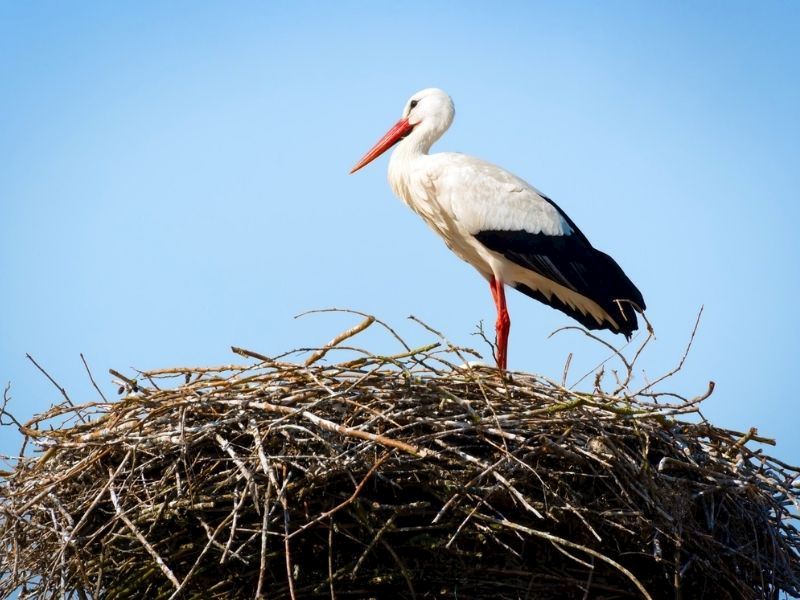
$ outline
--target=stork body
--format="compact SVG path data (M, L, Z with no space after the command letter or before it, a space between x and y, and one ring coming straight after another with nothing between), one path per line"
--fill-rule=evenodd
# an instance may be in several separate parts
M459 257L471 264L488 280L497 311L497 364L505 370L510 320L506 306L504 285L508 285L572 317L589 329L606 329L629 337L638 327L634 308L644 310L645 304L641 294L611 257L595 249L568 216L551 200L528 183L505 170L476 158L456 153L427 154L431 146L450 126L455 112L451 99L441 90L430 88L417 93L407 102L402 118L350 172L356 171L397 143L389 163L389 181L395 194L425 221Z

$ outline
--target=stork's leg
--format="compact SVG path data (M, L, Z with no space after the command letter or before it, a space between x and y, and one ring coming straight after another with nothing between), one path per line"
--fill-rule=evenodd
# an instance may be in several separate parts
M496 359L498 368L505 371L507 367L507 344L510 327L510 318L507 309L503 282L491 276L490 283L490 287L496 306L497 311L496 332Z

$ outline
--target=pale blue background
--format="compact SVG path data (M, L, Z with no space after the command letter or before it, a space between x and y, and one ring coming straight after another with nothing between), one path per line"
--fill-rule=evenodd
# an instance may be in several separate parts
M79 402L96 398L78 358L82 351L109 395L115 393L106 370L233 362L232 343L273 355L298 346L322 344L355 319L330 316L292 317L303 310L337 305L372 312L393 324L415 344L431 340L405 317L415 313L459 342L483 347L471 334L481 318L491 327L495 311L485 282L450 253L387 188L384 157L352 178L346 172L397 118L407 97L422 87L440 86L454 96L456 123L437 148L472 153L513 170L556 199L598 247L614 255L645 294L658 337L642 364L652 377L670 369L680 357L700 305L706 307L694 350L671 388L694 396L713 378L719 386L704 412L719 424L742 430L752 425L781 441L775 453L790 462L800 462L796 392L800 325L798 314L800 141L800 6L796 3L708 2L695 3L402 3L181 3L4 2L0 16L0 382L12 381L13 409L24 418L58 400L58 393L23 357L31 352ZM548 332L571 321L559 313L512 292L510 366L560 379L565 357L573 351L572 381L608 354L576 332L547 339ZM375 334L361 340L377 353L397 350L391 339ZM14 431L0 431L0 452L15 452L20 440Z

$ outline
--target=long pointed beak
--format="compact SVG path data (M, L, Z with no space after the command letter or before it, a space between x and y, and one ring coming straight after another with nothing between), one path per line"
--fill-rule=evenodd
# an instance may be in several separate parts
M377 158L408 134L412 130L414 126L409 124L408 119L401 119L374 145L352 169L349 174L353 174Z

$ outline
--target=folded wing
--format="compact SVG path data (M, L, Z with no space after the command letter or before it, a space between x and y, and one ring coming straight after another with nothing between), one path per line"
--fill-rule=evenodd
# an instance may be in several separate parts
M593 248L576 228L572 234L556 236L519 230L515 231L487 230L476 233L475 238L487 248L502 255L510 261L530 272L530 276L507 282L518 290L567 314L589 329L608 329L628 336L639 327L633 304L641 310L645 310L645 303L641 293L610 256ZM587 299L601 310L581 301L581 297Z

